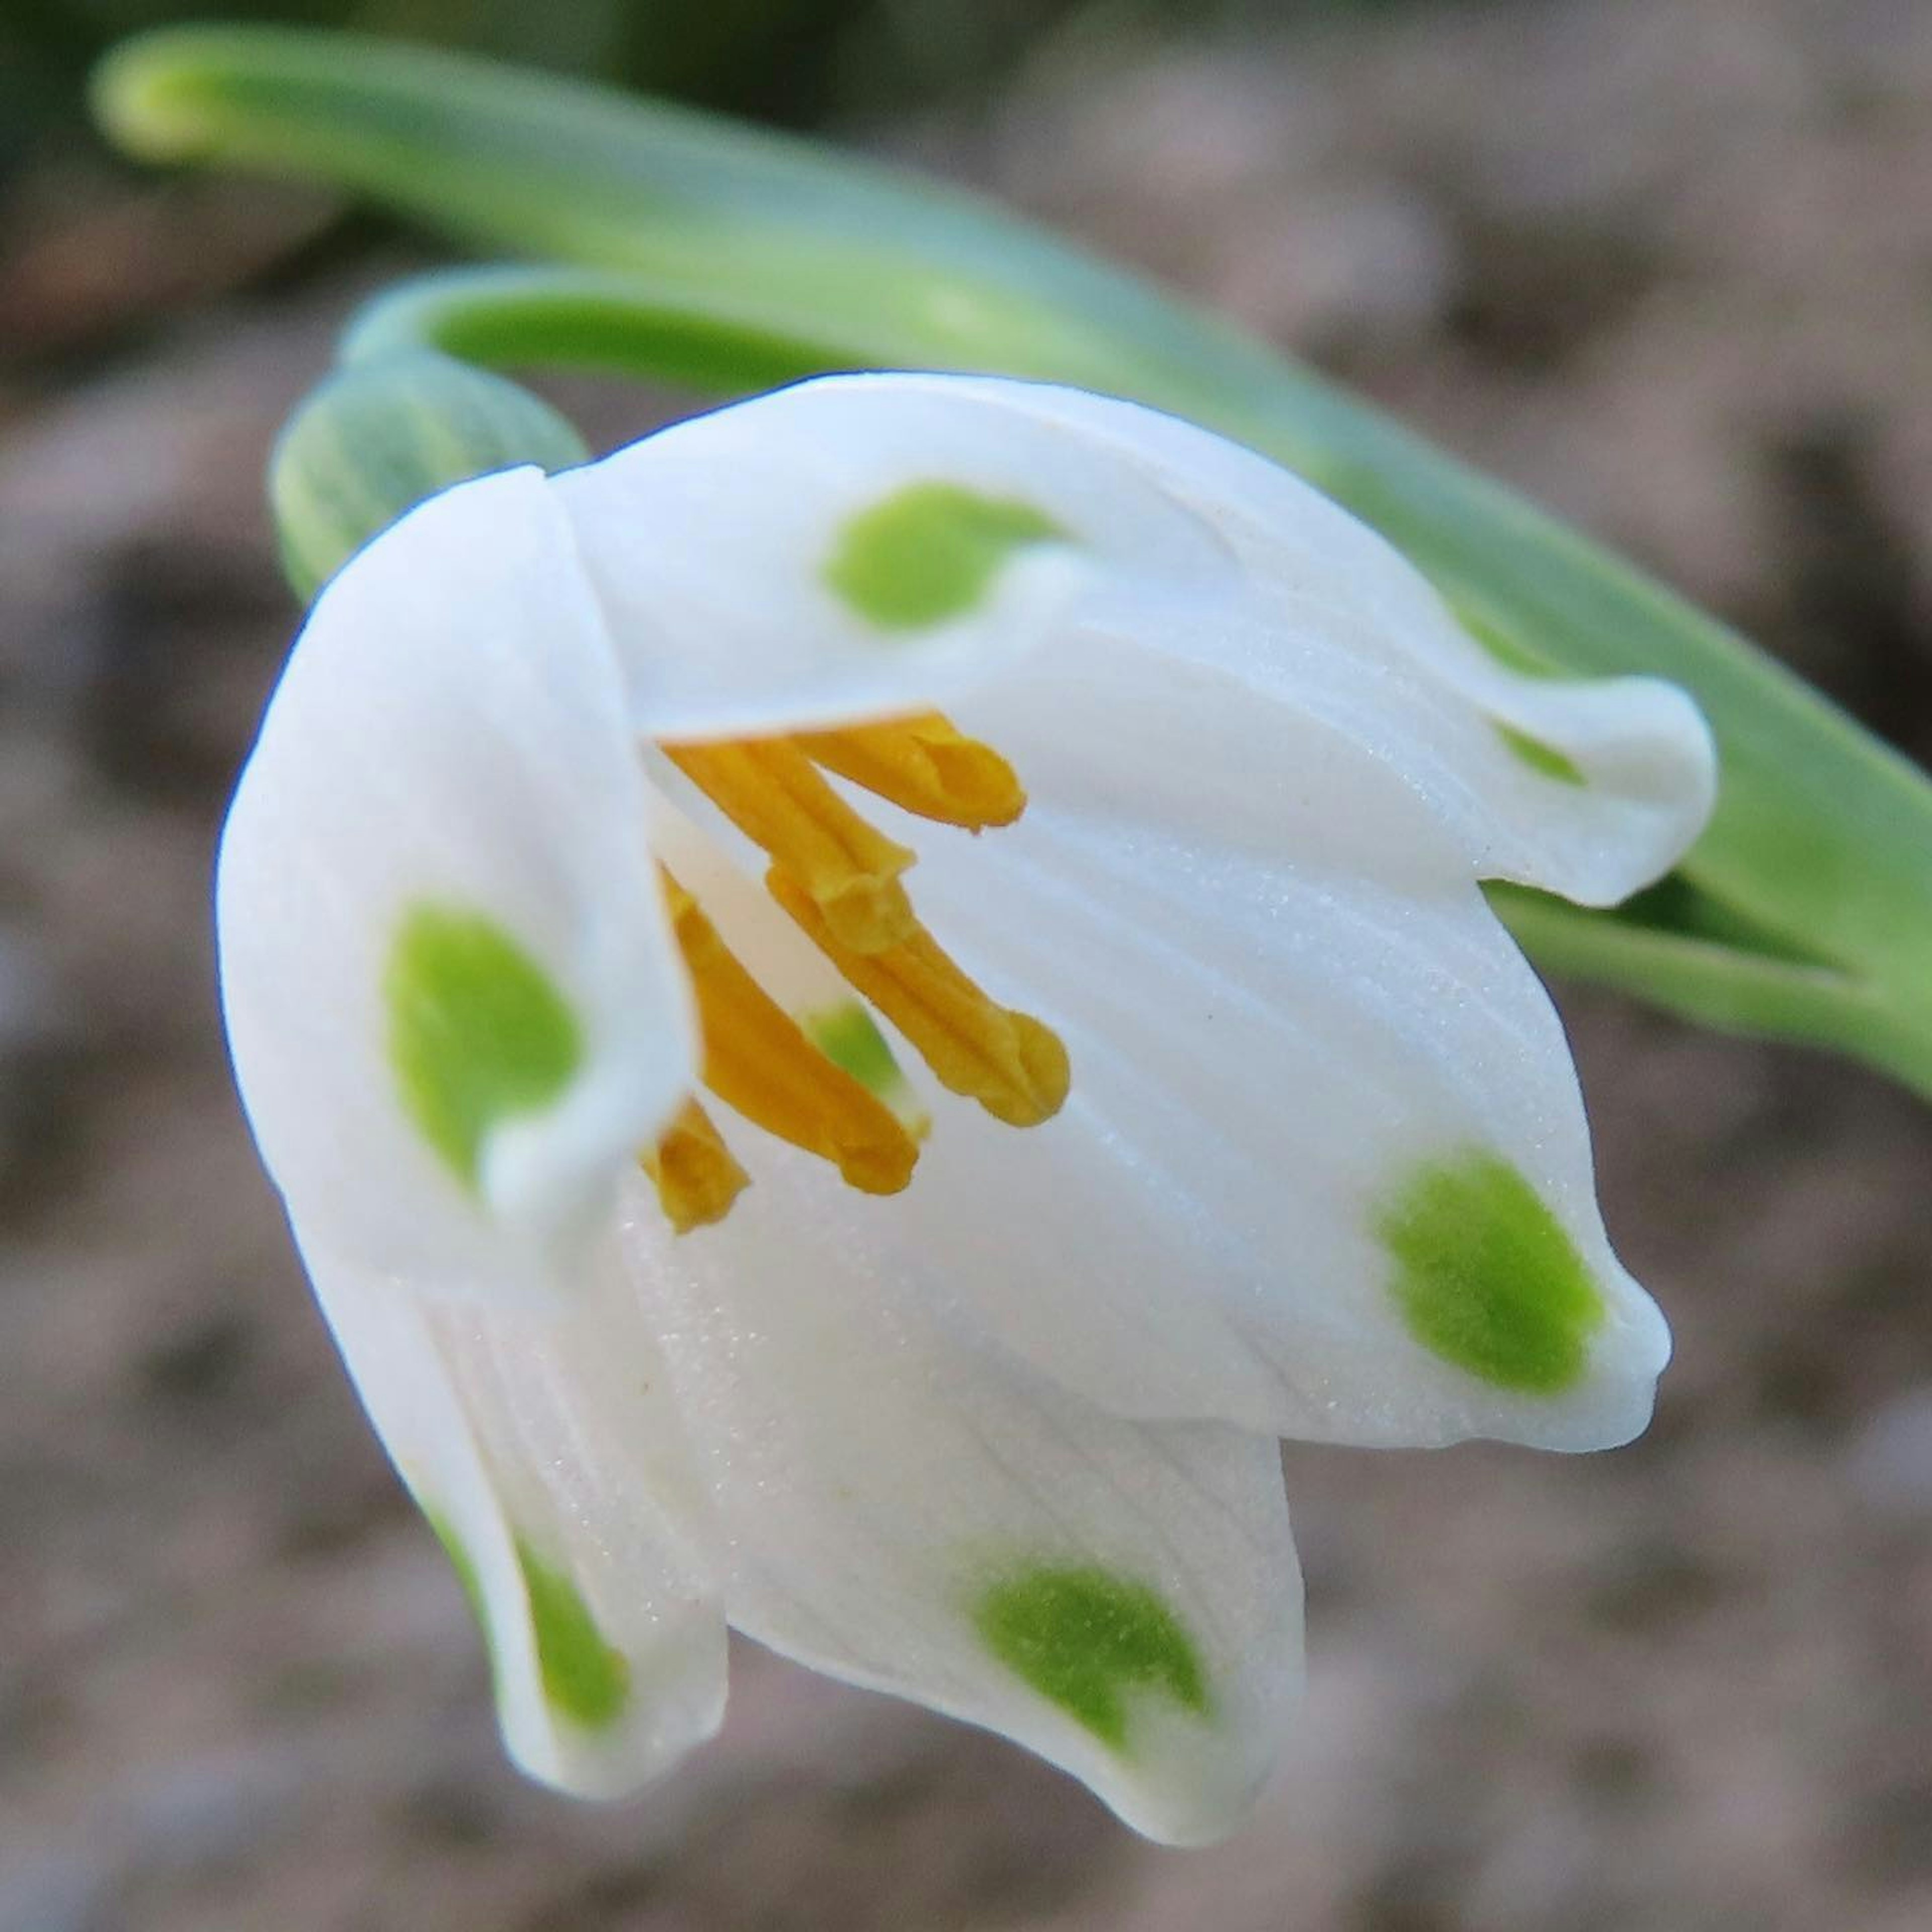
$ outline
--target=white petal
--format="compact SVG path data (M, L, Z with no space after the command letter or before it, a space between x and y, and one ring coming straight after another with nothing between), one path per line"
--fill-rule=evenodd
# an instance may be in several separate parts
M1585 682L1526 678L1504 668L1471 639L1418 572L1374 532L1294 476L1230 441L1137 405L1042 385L944 375L824 378L682 424L556 482L624 659L639 728L664 738L728 736L927 706L1002 673L1081 622L1136 638L1325 718L1390 765L1454 830L1475 874L1534 884L1587 904L1610 904L1661 874L1702 827L1714 795L1714 753L1696 707L1673 687L1643 677ZM944 622L883 628L837 589L832 566L850 533L882 506L934 487L1042 516L1066 542L1016 543L974 602Z
M1235 557L1249 586L1247 625L1203 622L1184 607L1133 634L1186 661L1228 672L1256 694L1306 710L1347 730L1405 778L1454 832L1478 875L1531 884L1589 905L1612 904L1663 874L1702 829L1715 797L1715 754L1701 715L1676 687L1644 676L1582 681L1525 676L1505 668L1472 639L1419 573L1378 534L1292 473L1224 437L1136 405L1067 388L992 379L907 378L966 406L1024 423L1030 435L1051 423L1136 472L1214 530Z
M1012 757L1034 796L1018 825L976 841L892 821L922 852L911 882L926 923L994 998L1036 1014L1060 1031L1072 1057L1072 1095L1059 1118L1018 1132L943 1096L903 1211L840 1211L794 1168L757 1171L761 1196L788 1190L782 1246L760 1254L735 1220L704 1242L740 1270L910 1282L936 1306L966 1308L1040 1370L1120 1414L1210 1420L1315 1440L1428 1445L1480 1435L1573 1449L1624 1441L1644 1426L1669 1343L1660 1316L1615 1258L1595 1206L1587 1132L1567 1044L1543 988L1481 898L1448 832L1386 766L1305 713L1259 701L1220 674L1107 640L1072 639L958 712ZM1529 1241L1523 1266L1457 1287L1414 1256L1425 1234L1438 1264L1498 1240Z
M1075 1069L1069 1109L1001 1160L1044 1196L1061 1160L1078 1222L1102 1220L1102 1190L1136 1196L1119 1250L1094 1256L1079 1276L1102 1292L1078 1316L1071 1286L1032 1293L996 1268L977 1271L978 1296L1033 1359L1130 1414L1204 1414L1310 1439L1424 1445L1483 1435L1568 1449L1621 1442L1643 1427L1670 1347L1663 1318L1610 1250L1595 1202L1587 1129L1568 1048L1546 993L1459 864L1451 835L1378 760L1296 710L1231 695L1210 672L1155 658L1098 697L1090 660L1122 661L1120 646L1096 642L1030 665L1028 680L984 694L986 728L1035 787L1030 812L998 846L968 855L928 840L917 880L926 915L1009 998L1062 1030ZM1466 1325L1404 1263L1400 1224L1443 1173L1466 1177L1462 1252L1517 1234L1532 1242L1520 1281L1469 1281ZM1569 1258L1509 1216L1534 1202L1552 1216L1596 1300L1566 1294L1548 1265ZM921 1180L935 1180L950 1119L941 1115ZM1084 700L1090 728L1070 734L1056 721ZM1456 1235L1454 1210L1438 1202L1443 1238ZM1444 1352L1444 1320L1464 1346ZM1505 1294L1484 1323L1485 1292Z
M554 478L625 663L638 728L657 739L722 737L923 708L1025 655L1055 636L1074 604L1118 582L1184 584L1204 599L1237 588L1228 554L1207 522L1141 478L1112 450L1010 409L984 406L974 385L884 375L820 379L678 424L598 463ZM862 551L919 596L944 579L952 536L979 564L926 610L886 608L852 588L841 571L873 520L934 500L941 509L901 527L898 542L867 542Z
M674 956L644 832L644 789L614 660L550 491L531 470L465 484L422 506L355 560L324 592L292 652L241 784L222 844L218 903L224 1006L238 1077L262 1152L305 1240L352 1263L422 1287L456 1282L479 1294L541 1290L570 1276L572 1255L607 1211L616 1177L688 1089L694 1049L687 990Z
M710 1483L724 1558L726 1612L734 1628L814 1666L1002 1731L1075 1773L1142 1832L1182 1843L1217 1837L1240 1821L1270 1768L1300 1678L1300 1591L1273 1441L1210 1426L1134 1424L1108 1416L950 1330L941 1314L907 1284L860 1265L817 1271L742 1266L799 1240L790 1188L766 1189L761 1180L706 1239L673 1240L643 1193L628 1234L632 1275L643 1325L663 1336L672 1380ZM836 1226L890 1204L832 1203Z
M553 1321L529 1309L492 1310L428 1300L310 1252L307 1256L320 1298L371 1421L455 1562L484 1628L506 1748L531 1776L584 1796L618 1796L659 1774L716 1730L724 1708L726 1656L724 1617L694 1529L702 1513L650 1345L628 1322L612 1323L593 1290Z

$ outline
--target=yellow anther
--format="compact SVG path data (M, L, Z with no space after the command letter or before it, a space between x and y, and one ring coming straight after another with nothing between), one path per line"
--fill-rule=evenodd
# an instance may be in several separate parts
M940 713L928 712L890 722L799 735L796 741L812 759L850 782L915 814L974 830L1011 824L1019 817L1026 804L1026 794L1011 766L992 748L962 734Z
M749 1176L734 1157L710 1116L697 1101L690 1099L659 1138L654 1148L641 1157L641 1163L656 1184L660 1205L679 1234L722 1221L749 1181Z
M796 745L784 738L694 745L666 745L665 752L729 818L808 895L842 944L857 952L874 952L896 943L912 932L916 922L898 875L914 862L914 854L878 832L840 798Z
M908 940L884 950L862 953L841 943L812 899L781 869L774 868L766 880L770 892L850 982L894 1024L917 1050L936 1078L951 1091L975 1100L997 1118L1017 1126L1038 1125L1058 1111L1068 1092L1071 1072L1065 1047L1052 1030L1032 1016L997 1006L958 968L920 925Z
M908 1184L918 1154L917 1144L885 1105L812 1045L798 1025L772 1000L728 947L694 899L667 872L662 875L675 934L694 989L703 1040L704 1084L742 1116L794 1144L833 1162L848 1184L869 1194L895 1193Z

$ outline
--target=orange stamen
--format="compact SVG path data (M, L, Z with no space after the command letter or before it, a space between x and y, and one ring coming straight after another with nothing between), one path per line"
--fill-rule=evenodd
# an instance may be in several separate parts
M661 1206L678 1234L722 1221L750 1178L733 1156L710 1117L695 1100L688 1100L650 1152L642 1156L642 1164L655 1183Z
M885 722L798 734L796 742L813 761L914 814L974 830L1012 824L1023 812L1027 796L1011 766L991 747L962 734L940 713L930 712Z
M843 944L812 899L780 868L774 867L766 880L772 894L854 987L889 1018L919 1052L934 1075L950 1090L975 1100L997 1118L1018 1127L1040 1124L1059 1111L1069 1090L1071 1070L1065 1047L1052 1029L1030 1016L996 1005L920 926L906 941L864 953Z
M918 1155L917 1144L890 1110L861 1084L819 1052L730 952L693 897L666 872L662 876L674 932L696 994L704 1046L703 1080L712 1092L744 1117L792 1144L832 1162L850 1186L872 1194L895 1193L907 1186ZM816 904L787 877L787 884L817 912Z
M910 931L915 921L898 875L914 862L914 854L878 832L841 799L798 746L784 738L664 747L668 756L755 844L809 896L842 943L856 951L872 952L896 943Z

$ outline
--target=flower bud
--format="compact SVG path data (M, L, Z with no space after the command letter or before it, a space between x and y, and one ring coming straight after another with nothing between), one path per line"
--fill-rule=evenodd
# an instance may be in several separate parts
M422 501L450 486L487 473L532 463L550 472L584 462L590 453L574 427L545 402L508 380L431 351L401 355L338 371L314 391L286 424L270 460L267 486L286 572L298 596L305 602L366 543Z

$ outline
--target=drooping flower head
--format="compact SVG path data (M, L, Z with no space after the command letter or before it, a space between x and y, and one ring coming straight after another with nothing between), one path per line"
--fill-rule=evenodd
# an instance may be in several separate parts
M1480 892L1497 879L1608 904L1663 872L1700 828L1714 782L1708 736L1688 700L1655 682L1550 682L1502 668L1388 545L1298 479L1217 437L1126 404L1003 380L884 375L823 380L682 424L580 470L496 473L434 496L359 554L320 596L269 709L224 839L218 897L224 994L238 1077L315 1286L377 1429L473 1591L511 1749L534 1775L590 1792L630 1788L710 1732L722 1707L727 1625L818 1666L1000 1730L1071 1770L1151 1835L1202 1840L1237 1822L1273 1762L1299 1674L1299 1594L1275 1438L1424 1446L1483 1435L1571 1450L1624 1441L1646 1422L1668 1333L1605 1238L1574 1068L1548 999Z

